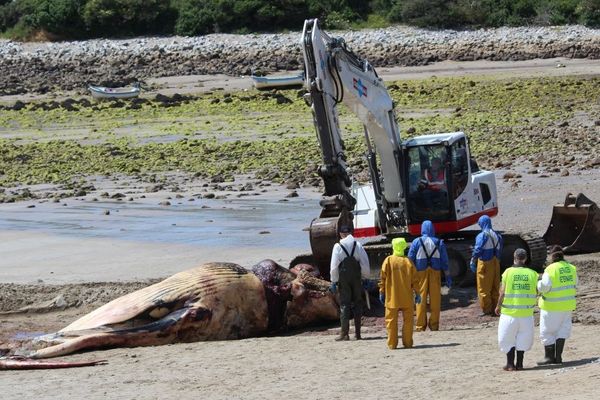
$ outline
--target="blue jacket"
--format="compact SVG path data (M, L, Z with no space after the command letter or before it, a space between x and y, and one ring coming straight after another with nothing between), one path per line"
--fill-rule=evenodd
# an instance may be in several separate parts
M486 215L484 215L479 218L478 223L482 230L482 232L477 235L475 244L472 255L472 259L479 259L482 261L488 261L495 257L500 260L502 251L503 243L501 235L492 229L492 223L490 217Z
M408 254L408 256L414 263L418 271L422 271L426 270L428 265L427 254L431 256L431 267L435 270L448 270L448 257L445 245L442 240L435 237L434 227L431 221L427 220L422 222L421 231L421 237L412 241Z

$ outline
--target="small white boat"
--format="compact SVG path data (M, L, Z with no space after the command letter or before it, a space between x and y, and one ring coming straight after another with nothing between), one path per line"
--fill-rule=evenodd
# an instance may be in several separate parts
M272 88L293 87L302 86L304 83L304 74L300 72L300 74L288 76L251 76L255 89L268 89Z
M139 85L134 85L133 87L123 88L112 88L97 86L89 85L88 88L93 98L100 99L122 99L138 97L140 93L140 89Z

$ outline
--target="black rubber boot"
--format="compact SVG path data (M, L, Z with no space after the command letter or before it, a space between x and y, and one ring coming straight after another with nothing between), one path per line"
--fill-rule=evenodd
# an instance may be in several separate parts
M524 355L524 351L517 351L516 362L516 370L522 370L524 369L523 364Z
M348 341L349 339L349 320L346 318L341 317L343 318L340 318L341 324L341 331L339 336L334 340L339 341Z
M545 346L545 358L541 361L537 361L537 365L543 366L541 365L547 365L555 363L555 344L551 344L553 345L549 345Z
M507 354L507 361L506 365L502 368L506 371L513 371L515 370L515 366L514 362L515 358L515 347L512 347Z
M556 365L557 364L562 364L562 354L564 347L565 343L565 339L560 338L556 340L555 360Z
M355 339L357 340L361 340L361 318L355 316L354 320L355 332Z

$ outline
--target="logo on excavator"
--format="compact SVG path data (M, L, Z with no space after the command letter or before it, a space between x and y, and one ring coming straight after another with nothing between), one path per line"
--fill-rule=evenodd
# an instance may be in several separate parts
M353 85L354 89L356 89L359 95L359 97L363 97L361 96L367 97L367 88L362 82L360 79L353 78Z

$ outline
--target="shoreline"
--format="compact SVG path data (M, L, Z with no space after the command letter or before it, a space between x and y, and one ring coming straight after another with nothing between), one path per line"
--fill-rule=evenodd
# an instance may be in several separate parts
M408 66L382 67L377 69L378 74L385 82L450 77L466 77L499 79L572 76L600 76L600 59L575 59L560 57L515 61L491 61L487 60L467 61L441 61L422 66ZM228 93L254 90L251 76L237 76L222 74L210 74L206 75L182 75L151 78L147 79L148 90L143 90L140 98L152 98L159 94L166 96L204 94L212 92L219 92ZM17 101L30 102L53 100L63 100L69 98L90 98L89 92L83 88L54 93L41 93L0 94L0 104L7 105L13 104ZM284 75L300 71L298 70L276 72L272 75Z

